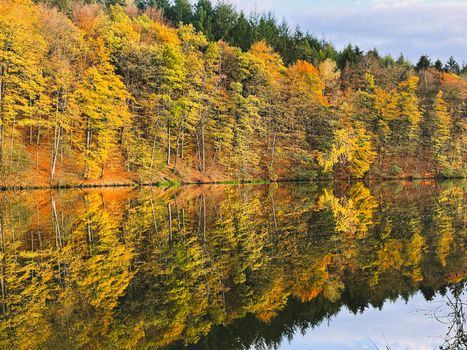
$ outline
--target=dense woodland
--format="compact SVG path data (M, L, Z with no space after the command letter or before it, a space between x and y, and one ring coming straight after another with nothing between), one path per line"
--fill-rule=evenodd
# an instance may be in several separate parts
M363 183L329 182L321 189L318 185L222 186L180 186L167 189L155 188L132 191L126 189L65 191L8 192L0 193L0 286L0 349L161 349L168 345L180 350L184 344L199 343L198 349L228 349L275 348L283 337L327 321L345 307L355 313L374 307L380 308L385 302L402 296L407 300L421 289L427 300L450 284L461 283L467 276L466 266L465 181L445 182L386 182L368 189ZM439 349L463 349L463 336L457 344ZM441 317L440 304L434 302L437 317ZM434 341L440 340L435 327ZM430 318L430 310L423 311Z
M465 175L467 81L464 69L452 58L444 64L423 55L414 67L403 57L380 56L376 50L365 52L351 45L340 51L324 40L288 27L286 22L278 23L272 15L245 15L226 3L213 4L208 0L200 0L192 6L186 1L140 1L136 3L86 3L63 0L34 3L29 0L0 0L0 171L3 185L76 184L87 182L155 182L163 179L190 181L267 179L271 180L327 178L448 177Z

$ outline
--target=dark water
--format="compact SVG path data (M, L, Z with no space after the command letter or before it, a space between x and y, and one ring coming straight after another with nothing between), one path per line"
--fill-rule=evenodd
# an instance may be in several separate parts
M467 241L465 199L466 181L448 182L391 182L367 185L359 183L222 186L193 186L167 189L117 190L7 192L0 194L1 269L0 330L0 349L178 349L186 347L196 349L408 349L466 349L465 316L467 264L466 251Z

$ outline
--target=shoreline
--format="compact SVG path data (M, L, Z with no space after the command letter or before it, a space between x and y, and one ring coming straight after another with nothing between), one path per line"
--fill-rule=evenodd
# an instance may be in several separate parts
M380 178L358 179L333 178L329 179L322 179L302 180L298 179L284 180L277 180L273 181L264 179L244 180L203 181L184 182L167 180L163 181L139 183L140 182L112 183L102 184L98 183L94 184L90 183L82 184L77 184L38 186L25 185L0 186L0 192L19 191L48 190L66 190L79 189L102 188L128 188L151 187L167 188L180 186L199 185L261 185L294 183L299 184L327 182L377 182L379 183L384 182L407 181L431 181L438 182L452 180L462 180L466 177L401 177L399 178Z

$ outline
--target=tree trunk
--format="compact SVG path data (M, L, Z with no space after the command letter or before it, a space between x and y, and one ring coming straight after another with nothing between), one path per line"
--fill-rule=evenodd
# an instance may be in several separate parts
M3 169L3 158L4 140L4 118L3 113L1 117L0 134L0 169Z
M276 140L276 134L277 136L275 129L274 131L273 140L271 154L271 159L270 166L271 170L272 170L274 163L275 156Z
M52 215L53 219L53 226L55 231L56 245L58 249L62 248L62 242L60 226L56 209L56 206L53 194L51 193Z
M183 134L184 128L184 120L182 119L181 123L180 121L179 132L177 133L176 146L176 150L174 162L174 168L172 169L176 170L178 157L179 157L180 149L181 138Z
M90 144L91 140L91 136L90 121L88 117L87 122L86 134L85 149L85 156L84 173L83 175L85 179L88 179L89 177L89 159L88 161L89 156Z
M1 119L0 128L0 169L4 168L3 167L3 155L4 137L4 133L5 117L3 109L3 105L4 97L3 99L4 91L4 84L3 77L5 69L3 66L0 66L0 121Z
M178 133L177 136L176 143L175 156L174 161L174 165L173 169L175 172L177 165L177 160L179 155L180 139L180 133Z
M198 160L198 169L201 170L202 159L201 158L201 151L200 138L199 133L196 129L195 133L196 141L196 153Z
M150 169L151 175L151 182L153 181L154 173L154 165L155 157L156 139L156 133L154 133L153 140L152 150L151 157Z
M60 141L61 133L61 127L57 125L56 126L54 132L54 137L53 144L51 161L50 180L50 184L54 183L53 182L56 168L57 159L59 152Z
M201 125L201 171L204 172L205 170L205 163L206 158L205 153L205 129L204 116Z
M185 132L184 127L182 131L181 142L181 160L184 160L184 144Z
M167 125L167 138L168 136L167 145L167 164L169 167L171 160L171 129L170 122L168 122Z

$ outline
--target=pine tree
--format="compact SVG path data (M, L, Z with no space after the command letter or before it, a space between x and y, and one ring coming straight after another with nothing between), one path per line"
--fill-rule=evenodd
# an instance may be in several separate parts
M422 55L416 65L415 68L417 72L420 71L428 69L431 65L431 61L427 55Z

